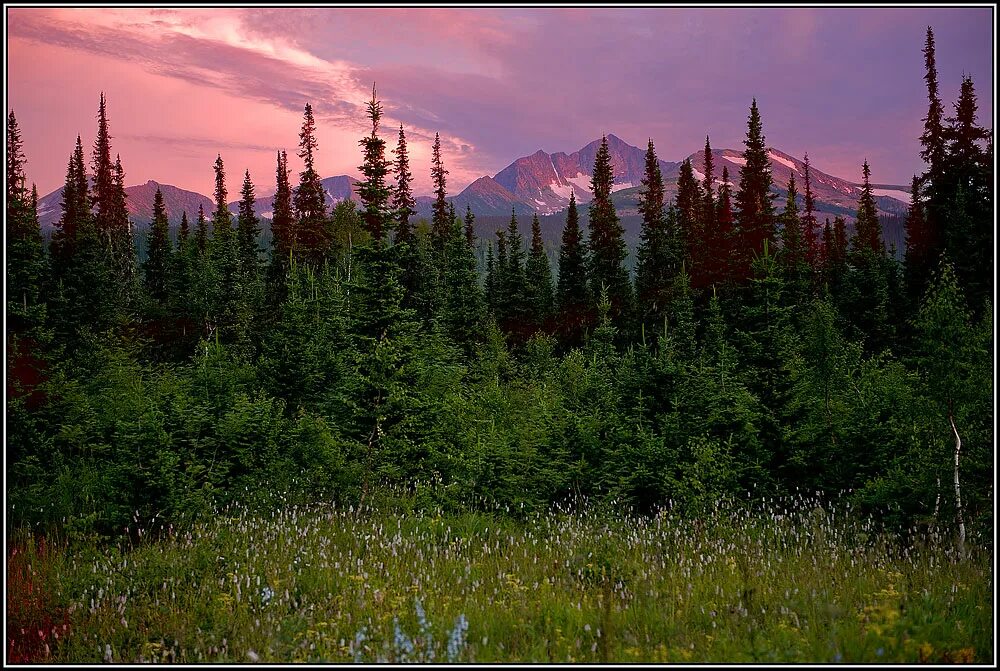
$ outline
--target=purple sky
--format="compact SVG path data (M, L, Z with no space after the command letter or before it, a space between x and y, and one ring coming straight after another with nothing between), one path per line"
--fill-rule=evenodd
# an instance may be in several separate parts
M640 147L651 136L662 159L676 161L701 148L708 133L715 148L742 149L750 98L757 96L768 143L799 158L807 151L817 169L857 181L862 160L869 158L874 182L908 184L911 174L922 171L918 139L927 105L922 50L927 25L934 27L941 94L949 116L964 72L972 75L978 92L980 124L993 128L992 8L981 8L644 8L168 9L7 8L7 105L18 117L28 161L28 176L43 194L60 187L77 133L89 150L94 141L99 93L107 92L114 151L121 154L129 185L153 179L210 195L216 152L225 160L233 195L246 168L262 193L273 191L275 150L288 149L293 170L302 169L295 154L304 103L311 102L316 110L319 146L317 166L322 176L357 172L362 157L357 142L366 130L363 108L374 79L388 114L382 130L393 148L399 122L406 126L418 194L430 191L430 140L440 131L450 194L536 150L572 152L608 132Z

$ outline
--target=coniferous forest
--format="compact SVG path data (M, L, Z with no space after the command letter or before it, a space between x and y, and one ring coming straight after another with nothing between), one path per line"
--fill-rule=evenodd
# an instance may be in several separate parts
M963 78L959 99L948 105L939 97L933 32L928 28L924 52L928 106L920 142L926 170L913 178L903 255L884 245L867 161L857 169L863 185L854 226L817 217L807 159L802 181L773 185L765 141L766 111L750 102L740 174L718 173L707 137L704 166L682 165L676 198L667 198L656 149L649 140L640 200L642 237L630 272L621 223L611 198L614 173L606 138L594 161L587 221L571 200L557 255L546 254L538 217L517 216L488 240L476 236L475 215L448 202L448 159L437 136L429 166L410 163L405 127L386 128L374 87L358 149L357 199L328 208L315 164L322 130L306 104L294 158L277 151L270 236L254 211L255 185L271 180L214 160L214 211L186 212L174 231L158 190L151 227L138 243L126 204L126 160L112 147L113 101L100 94L93 147L78 138L68 155L61 216L49 240L42 235L27 149L12 110L6 128L7 513L8 661L434 661L585 661L992 661L993 412L994 166L992 131L979 124L973 79ZM431 220L418 218L411 182L418 169L433 176L434 202ZM772 185L788 192L784 209L775 207ZM238 188L238 215L227 203Z

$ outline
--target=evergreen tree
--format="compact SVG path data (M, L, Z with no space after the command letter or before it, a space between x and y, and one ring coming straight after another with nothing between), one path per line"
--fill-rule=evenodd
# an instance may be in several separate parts
M614 318L627 317L631 312L631 287L628 274L623 264L626 254L623 229L611 198L614 179L613 169L606 136L604 137L596 155L591 184L593 196L590 205L588 246L590 254L590 276L591 290L594 295L600 294L601 287L606 287L611 306L610 313Z
M944 171L947 150L944 123L944 109L939 95L937 78L934 35L932 28L927 26L925 46L923 50L925 61L925 78L928 94L928 113L924 120L924 130L920 138L922 148L921 157L930 167L924 179L924 185L928 192L928 199L935 201L935 190Z
M702 189L704 197L702 208L702 214L706 229L714 225L715 217L715 203L713 190L714 174L714 162L709 137L707 135L704 150L705 157L704 162L704 172L703 185Z
M359 199L363 206L361 217L366 229L379 246L391 230L394 213L391 209L392 187L385 182L390 170L390 164L385 155L385 141L378 136L378 127L382 112L381 103L377 101L375 88L373 84L373 95L368 104L368 114L372 122L372 133L358 142L363 150L363 164L359 167L365 180L357 185Z
M485 307L483 293L479 286L477 263L474 250L467 242L462 221L456 217L446 245L446 260L444 308L448 332L455 343L461 347L466 356L472 356L481 338Z
M237 254L240 271L246 280L252 282L257 280L259 275L260 251L258 240L260 233L259 223L254 210L255 202L254 186L247 169L241 191L236 229L237 241Z
M661 323L669 291L669 287L675 271L671 257L670 242L664 208L665 195L661 172L652 141L649 140L645 163L645 171L639 196L638 210L642 216L641 242L637 252L636 285L636 301L643 327L655 327Z
M525 267L525 250L523 238L519 231L516 214L512 207L512 215L505 237L498 239L498 245L502 250L502 267L498 296L499 310L498 320L502 329L513 337L516 342L522 342L533 333L531 319L531 306L529 302L529 290Z
M182 217L178 232L178 247L183 246L189 242L190 234L190 224L185 211L182 211Z
M296 235L294 215L292 205L292 194L288 174L287 155L285 151L279 151L277 155L276 178L276 189L273 201L271 231L272 229L272 264L277 264L283 270L288 261L289 253L296 245Z
M807 153L804 158L804 166L803 173L805 186L802 218L801 222L803 239L806 252L806 259L814 277L818 275L823 263L821 242L815 210L815 202L811 184L810 160Z
M61 206L62 214L56 225L52 240L53 268L59 276L64 272L77 250L80 224L91 215L87 180L83 165L82 139L78 136L75 150L70 157L65 184L63 189Z
M110 135L106 109L106 103L103 91L100 96L98 116L98 130L93 152L92 165L94 173L94 190L91 201L97 227L99 232L107 234L114 230L112 219L114 191L115 187L114 174L114 165L111 159Z
M686 159L681 164L677 183L676 208L678 227L681 239L684 243L684 260L687 266L697 277L697 282L701 282L702 268L709 254L704 237L706 232L703 228L703 223L700 212L703 198L700 188L694 174L690 159Z
M808 251L805 246L800 225L797 203L798 195L795 184L795 173L791 172L788 185L786 204L782 218L782 265L785 274L787 289L787 297L790 304L796 304L803 303L808 291L810 275L807 259Z
M739 248L740 272L742 277L746 277L752 259L762 253L765 240L773 244L775 237L772 185L771 169L760 116L755 98L749 112L747 138L744 142L746 147L743 156L745 162L740 171L740 184L734 199L741 247Z
M911 304L916 305L923 293L931 273L932 251L928 238L928 229L924 215L924 208L920 198L919 179L914 174L911 186L911 203L909 207L905 224L906 235L905 246L905 272L907 292Z
M484 281L484 290L486 305L489 312L493 315L495 320L497 305L497 276L492 241L487 245L486 260L486 273Z
M232 221L227 201L228 193L225 181L225 170L221 155L217 155L217 159L214 164L215 178L215 187L214 191L215 207L212 218L212 235L213 239L220 242L229 240L232 233Z
M558 275L555 294L555 304L560 339L568 346L574 346L582 343L583 331L590 322L589 318L592 301L587 273L588 263L586 248L581 238L581 230L579 226L579 216L575 198L575 193L571 193L565 226L562 233L559 257Z
M443 255L445 243L451 228L451 223L453 219L449 214L448 204L446 200L446 177L448 170L444 168L441 155L440 135L436 132L432 152L432 166L431 173L434 190L434 196L431 237L433 248L439 257Z
M296 242L296 248L310 264L320 265L329 251L330 240L327 231L327 214L324 189L319 176L315 170L315 159L314 155L318 148L318 143L315 136L315 122L311 105L306 103L304 113L304 119L299 136L300 140L298 156L304 161L304 169L300 174L300 182L295 192L293 201L298 219Z
M536 213L532 221L532 235L531 246L525 269L528 292L528 302L531 314L536 330L544 329L552 316L553 304L553 288L550 264L542 242L540 223Z
M734 226L734 218L731 197L731 185L728 167L724 165L722 175L722 184L719 191L718 203L716 208L717 218L715 233L712 237L714 253L713 258L713 266L715 270L712 274L713 281L724 285L734 280L736 276L736 266L739 243L737 239L737 231Z
M396 178L395 188L392 198L392 208L397 214L395 242L412 245L414 240L410 218L414 213L415 202L410 184L412 177L409 167L408 151L403 127L400 123L398 143L394 153L396 157L393 163L393 167Z
M158 186L154 197L153 216L144 269L145 286L150 297L155 301L161 304L165 303L168 297L168 271L170 267L172 247L168 235L168 218L161 190Z
M880 224L878 219L877 210L870 181L870 168L866 159L863 165L863 179L862 194L859 200L855 229L854 244L854 252L869 252L877 257L883 256L885 251L880 232Z
M19 128L13 110L8 115L6 147L7 181L6 215L7 229L7 306L11 329L19 330L32 324L39 324L44 316L41 312L42 283L46 272L46 261L37 211L37 189L32 185L30 195L26 188L25 161Z

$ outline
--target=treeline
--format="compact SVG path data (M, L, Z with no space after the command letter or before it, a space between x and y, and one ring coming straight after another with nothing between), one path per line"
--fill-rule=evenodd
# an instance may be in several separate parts
M485 274L477 271L475 217L449 204L440 138L435 136L431 167L435 199L430 222L416 221L404 127L392 152L379 134L382 109L374 91L367 110L372 132L361 139L360 208L346 200L329 213L314 162L318 146L312 107L306 104L297 153L304 166L293 189L286 152L278 152L270 249L260 250L253 181L244 172L237 216L230 214L225 165L215 160L214 212L184 213L175 245L170 239L162 195L157 193L143 263L135 260L120 158L112 162L107 107L101 96L89 187L80 138L69 160L60 219L47 251L39 231L36 191L27 189L20 133L12 111L7 123L8 513L12 524L46 525L73 533L113 535L136 519L181 520L223 502L279 491L358 503L409 486L426 502L456 508L491 501L528 511L576 495L615 496L645 509L671 502L695 513L725 494L774 495L799 489L850 492L859 506L882 511L890 522L992 525L992 140L978 124L972 79L964 79L955 117L945 119L938 95L931 29L926 44L929 110L922 139L929 170L914 180L903 264L885 250L866 161L855 229L850 237L844 219L817 221L808 164L781 213L774 210L769 159L756 100L750 107L743 165L735 182L725 166L717 182L708 138L700 183L689 161L682 166L677 197L667 203L653 141L649 142L639 208L643 222L634 278L626 268L623 229L611 200L613 171L606 140L596 155L586 231L571 200L553 274L536 215L524 233L516 216L487 245Z

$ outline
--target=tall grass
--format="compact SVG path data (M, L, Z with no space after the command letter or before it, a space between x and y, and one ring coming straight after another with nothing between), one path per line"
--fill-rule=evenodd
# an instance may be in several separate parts
M166 528L163 539L101 548L75 546L52 552L15 538L20 557L44 582L49 616L59 629L63 612L69 625L32 652L35 661L62 662L442 661L631 662L849 662L992 661L991 551L980 543L964 561L934 529L898 536L881 531L875 519L854 514L849 505L801 496L760 505L726 500L702 518L688 519L668 510L642 517L606 506L553 510L516 520L513 515L476 513L453 515L295 505L261 514L233 506L183 532ZM8 577L8 611L21 596Z

